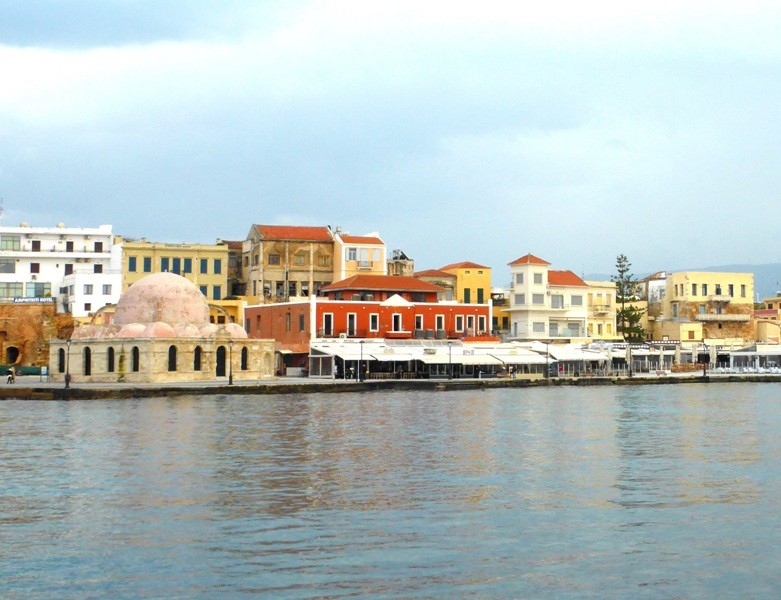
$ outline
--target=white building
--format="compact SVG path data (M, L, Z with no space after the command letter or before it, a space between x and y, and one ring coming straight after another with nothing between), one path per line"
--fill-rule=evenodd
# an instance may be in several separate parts
M26 222L17 227L0 227L0 297L9 301L30 301L36 299L52 298L56 300L58 312L70 312L75 317L86 317L107 304L116 303L121 292L121 247L114 248L112 228L109 224L94 228L68 228L61 224L54 227L31 227Z
M587 284L571 271L550 270L550 263L532 255L528 254L510 263L512 286L508 311L510 315L510 338L518 340L538 340L542 339L571 340L587 337L588 323Z

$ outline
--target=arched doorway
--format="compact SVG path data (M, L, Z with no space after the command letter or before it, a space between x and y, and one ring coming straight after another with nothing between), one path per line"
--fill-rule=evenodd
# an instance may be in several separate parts
M12 364L16 362L19 356L19 348L14 346L10 346L6 348L6 364Z
M221 377L226 376L226 350L225 346L218 346L216 353L216 376Z

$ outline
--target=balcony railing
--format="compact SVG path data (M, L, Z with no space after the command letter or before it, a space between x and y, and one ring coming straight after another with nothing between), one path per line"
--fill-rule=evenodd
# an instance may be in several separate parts
M697 321L712 322L750 322L751 316L747 314L698 314L694 317Z
M731 296L723 294L715 294L717 295L712 295L708 297L708 301L711 302L730 302L732 298Z

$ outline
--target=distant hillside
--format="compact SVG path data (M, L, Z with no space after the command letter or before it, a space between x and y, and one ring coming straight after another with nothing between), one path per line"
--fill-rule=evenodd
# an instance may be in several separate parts
M739 264L705 267L690 267L673 269L669 272L690 271L721 272L750 272L754 274L755 300L770 297L781 291L781 263L759 264ZM607 281L611 279L611 274L588 274L583 279L592 280ZM635 278L643 278L650 273L636 273Z

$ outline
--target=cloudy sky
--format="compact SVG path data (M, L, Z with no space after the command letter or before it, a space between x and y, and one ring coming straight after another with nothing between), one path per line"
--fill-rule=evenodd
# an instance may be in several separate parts
M781 3L745 1L563 2L314 1L200 0L0 0L0 196L4 201L3 224L90 226L112 224L117 234L168 242L214 242L215 238L244 239L252 223L340 226L354 235L378 231L390 249L401 248L423 270L466 259L491 266L500 285L510 262L528 251L576 273L613 273L616 255L626 253L636 272L725 264L779 262L781 173Z

